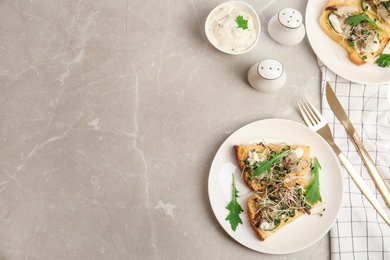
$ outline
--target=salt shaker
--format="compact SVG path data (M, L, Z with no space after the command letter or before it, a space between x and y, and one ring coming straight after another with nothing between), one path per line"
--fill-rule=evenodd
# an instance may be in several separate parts
M267 59L255 64L249 69L248 76L248 80L251 86L255 89L262 92L273 92L281 88L285 84L286 80L286 73L282 65L278 60L272 59Z
M287 46L291 46L295 45L299 43L304 39L305 35L305 29L302 16L300 12L292 8L285 8L271 18L268 24L268 31L271 37L276 41L282 44Z

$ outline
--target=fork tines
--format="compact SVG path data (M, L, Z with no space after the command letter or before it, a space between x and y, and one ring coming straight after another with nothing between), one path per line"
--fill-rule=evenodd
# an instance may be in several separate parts
M324 118L321 114L314 106L305 96L304 98L297 102L297 105L300 111L305 122L309 127L314 128L318 128L318 129L314 129L315 131L319 129L320 128L326 123Z

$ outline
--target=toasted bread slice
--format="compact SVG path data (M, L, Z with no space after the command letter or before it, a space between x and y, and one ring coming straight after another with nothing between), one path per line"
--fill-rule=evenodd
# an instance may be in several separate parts
M286 175L282 179L303 176L310 170L310 147L301 145L273 144L264 144L262 143L257 145L235 145L236 156L239 167L243 175L244 180L251 189L256 192L264 190L269 182L269 173L265 172L254 178L254 169L258 163L255 161L260 161L265 162L270 160L270 153L275 151L278 155L281 151L291 149L290 153L283 157L281 168L285 171ZM294 153L300 153L299 157L292 154ZM252 157L257 157L256 159Z
M304 199L303 195L294 195L303 199L298 202L288 202L296 205L292 208L286 210L282 203L274 203L276 202L271 200L276 198L267 195L268 191L263 192L265 193L252 195L247 201L247 210L250 223L260 240L263 241L274 234L285 226L299 218L306 213L310 215L310 209L311 205L306 202L301 203ZM283 184L283 188L290 187L296 187L295 191L301 190L308 185L308 181L300 177L298 180ZM277 208L270 208L277 204L278 204ZM271 190L270 193L277 194ZM290 189L284 189L292 192ZM284 196L288 198L293 196ZM283 191L281 191L282 196L283 196Z
M377 27L384 27L382 23L376 22L377 26L375 27L369 23L365 22L360 24L359 27L364 25L364 29L360 28L352 33L344 33L347 31L340 32L337 30L345 29L344 22L348 17L362 14L363 12L361 0L348 0L344 1L338 0L330 0L320 16L319 21L320 26L328 36L346 50L350 61L357 65L363 65L368 62L370 63L374 62L375 58L383 52L390 39L388 34L385 29L378 29ZM340 19L340 27L332 26L329 20L331 14L336 14ZM352 42L356 40L356 35L361 33L357 38L364 39L366 32L371 32L372 37L368 40L361 40L358 43ZM355 37L353 41L351 37Z

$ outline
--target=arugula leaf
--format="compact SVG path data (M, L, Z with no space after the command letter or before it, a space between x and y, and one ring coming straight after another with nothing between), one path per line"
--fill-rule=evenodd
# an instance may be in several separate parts
M306 197L310 204L314 204L318 201L322 202L322 198L320 193L319 174L319 170L321 169L321 165L316 157L314 157L313 161L313 165L311 170L311 174L314 175L312 180L308 186L306 188L307 194L306 192Z
M376 22L371 19L366 13L361 13L361 14L348 17L345 21L344 23L347 24L354 26L356 26L361 23L361 22L366 21L372 25L375 29L382 31L382 29L377 26Z
M244 224L243 223L239 215L243 210L239 203L237 201L237 195L238 191L236 188L235 183L234 172L232 175L233 182L232 183L232 187L233 193L231 202L226 206L226 209L228 209L230 213L229 214L226 218L225 220L229 221L231 226L232 230L235 231L239 223L242 224Z
M253 169L252 173L253 173L250 178L251 180L256 177L260 176L261 174L262 173L266 171L269 173L270 173L271 168L275 163L278 164L280 163L280 159L285 155L289 153L292 150L288 149L290 150L287 150L278 154L271 154L271 160L265 162L261 162L261 160L258 164L260 165L257 168Z
M239 15L238 17L237 15L236 22L238 26L238 28L241 28L245 30L246 29L248 29L248 20L245 20L242 15Z
M378 64L381 67L390 67L390 54L381 54L377 60L375 61L377 65Z

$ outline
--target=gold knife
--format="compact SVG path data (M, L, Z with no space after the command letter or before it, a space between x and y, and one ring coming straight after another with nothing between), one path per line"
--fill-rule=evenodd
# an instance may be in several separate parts
M359 136L347 115L337 98L330 85L327 81L326 88L326 97L331 109L343 125L357 150L360 156L363 160L366 167L388 207L390 207L390 189L384 180L381 174L375 165Z

